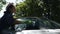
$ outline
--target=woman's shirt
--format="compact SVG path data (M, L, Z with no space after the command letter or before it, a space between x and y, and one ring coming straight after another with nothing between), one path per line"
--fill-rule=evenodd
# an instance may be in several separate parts
M0 28L7 28L12 25L13 25L14 21L14 19L12 13L6 12L5 12L3 17L1 19Z

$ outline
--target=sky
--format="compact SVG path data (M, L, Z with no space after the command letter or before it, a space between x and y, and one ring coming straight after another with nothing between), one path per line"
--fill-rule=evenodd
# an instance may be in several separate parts
M5 0L9 3L10 1L10 3L14 3L15 4L21 2L23 2L23 0L16 0L18 1L14 0Z
M4 9L0 11L0 19L4 14L4 13L6 6L10 3L14 3L15 6L17 4L15 3L23 2L23 0L17 0L19 1L13 0L6 0L7 3L6 4L2 9Z

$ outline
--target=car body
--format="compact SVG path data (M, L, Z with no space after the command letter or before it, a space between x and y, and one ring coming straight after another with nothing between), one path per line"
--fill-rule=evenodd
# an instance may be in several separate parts
M45 28L45 29L60 29L60 24L54 21L50 20L46 18L38 18L38 17L24 17L22 19L25 20L25 22L28 22L26 23L27 24L27 28L25 28L29 30L29 29L41 29L41 28ZM19 18L21 22L21 18ZM30 21L30 24L29 24L29 21ZM28 24L27 23L28 23Z
M15 24L15 30L13 30L15 31L9 30L6 31L6 30L2 33L6 34L4 33L9 34L7 33L12 34L10 33L15 34L59 34L60 32L59 27L60 29L60 24L54 21L44 18L32 17L22 17L24 18L19 18L15 20L19 21L23 23ZM56 31L56 29L57 29L57 30Z

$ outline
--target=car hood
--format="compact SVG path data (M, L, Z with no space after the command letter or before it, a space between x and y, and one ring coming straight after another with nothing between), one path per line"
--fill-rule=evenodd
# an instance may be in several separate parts
M16 34L59 34L60 33L60 29L44 29L40 30L24 30L21 32L16 32Z

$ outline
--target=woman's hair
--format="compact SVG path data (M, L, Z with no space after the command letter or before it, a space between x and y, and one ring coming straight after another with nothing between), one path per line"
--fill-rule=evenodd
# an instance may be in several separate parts
M14 10L15 6L12 4L14 3L9 3L6 8L6 11L11 11L12 7Z

